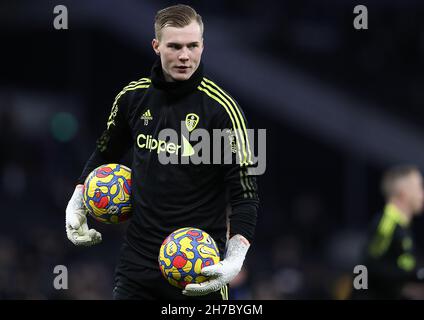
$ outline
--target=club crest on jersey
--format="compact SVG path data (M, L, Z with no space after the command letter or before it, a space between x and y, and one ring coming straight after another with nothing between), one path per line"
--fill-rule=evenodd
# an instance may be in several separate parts
M197 125L199 121L199 117L197 114L193 113L190 113L186 115L185 123L186 127L189 132L193 131Z
M144 125L147 126L149 121L153 120L153 118L151 114L150 109L148 109L142 114L141 119L144 120Z

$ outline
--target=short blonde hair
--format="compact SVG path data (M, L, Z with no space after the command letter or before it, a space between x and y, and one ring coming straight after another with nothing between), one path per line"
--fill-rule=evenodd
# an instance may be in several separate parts
M388 200L396 193L396 189L395 185L396 185L398 181L408 176L413 173L420 173L418 167L414 165L400 165L389 168L384 174L381 183L381 189L382 193L386 200Z
M155 31L155 35L156 39L160 40L161 36L161 32L163 28L171 26L172 27L177 27L181 28L187 26L193 21L197 21L200 27L201 32L202 36L204 28L202 18L193 8L187 5L178 4L178 5L171 6L158 11L155 17L155 21L154 25Z

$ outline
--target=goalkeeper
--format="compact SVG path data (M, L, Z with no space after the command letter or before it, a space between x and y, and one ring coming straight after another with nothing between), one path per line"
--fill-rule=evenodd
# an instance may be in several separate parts
M150 76L130 83L116 96L105 130L97 142L97 146L85 166L66 210L66 230L69 240L79 246L89 246L102 242L101 234L93 229L89 229L82 201L82 184L89 173L101 164L118 162L129 148L133 148L132 171L132 190L133 216L128 226L115 273L114 299L228 299L228 284L239 272L254 236L259 202L258 198L256 178L248 173L252 155L248 140L246 119L237 102L224 90L205 76L201 59L203 48L203 23L201 17L189 6L177 5L160 10L155 17L155 38L152 42L152 47L158 58L152 68ZM214 238L222 255L220 263L201 269L204 275L209 276L209 280L200 284L188 284L183 291L169 285L162 277L158 265L159 248L165 237L177 229L188 226L203 229ZM233 133L234 139L230 141L232 157L239 156L239 161L231 164L162 164L159 160L160 152L168 152L182 157L187 156L187 142L181 128L182 120L189 130L200 128L210 132L214 129L228 130ZM181 145L171 144L158 138L162 129L173 129L182 139ZM166 144L166 151L159 148Z

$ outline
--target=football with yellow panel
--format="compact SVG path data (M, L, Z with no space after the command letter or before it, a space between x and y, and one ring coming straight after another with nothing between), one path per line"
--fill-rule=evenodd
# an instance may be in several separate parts
M93 170L87 177L84 184L83 195L83 201L87 210L92 217L98 221L105 223L114 224L123 222L129 219L132 213L131 196L131 170L125 166L120 164L105 164Z
M204 231L196 228L187 227L176 230L167 237L162 244L160 249L158 261L161 272L165 279L172 285L182 289L189 283L200 283L209 279L201 274L201 268L218 263L220 259L218 247L212 237Z

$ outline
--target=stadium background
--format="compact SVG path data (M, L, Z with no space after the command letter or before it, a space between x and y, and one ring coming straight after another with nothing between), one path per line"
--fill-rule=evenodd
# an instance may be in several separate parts
M379 192L379 178L385 167L397 163L414 163L424 169L423 88L424 26L423 22L424 6L421 1L269 1L188 1L203 17L205 24L205 50L203 58L208 73L236 97L247 114L251 127L267 129L267 171L259 180L261 203L255 242L248 256L246 267L233 286L232 297L251 299L344 299L351 285L353 268L358 262L358 254L368 222L384 203ZM83 1L1 1L0 6L0 26L2 37L0 85L0 192L2 200L0 230L0 299L111 299L113 271L125 226L104 226L90 219L89 224L103 233L103 244L90 248L76 248L66 238L64 220L65 208L74 188L74 184L105 125L114 97L127 82L149 74L154 57L150 44L153 34L153 16L158 9L179 2L130 0L116 1L87 0ZM69 269L69 290L59 292L53 288L53 268L61 263ZM361 31L353 29L353 7L358 4L367 5L369 13L369 29ZM53 28L53 7L59 4L66 5L69 12L69 30L58 31ZM423 219L419 218L414 225L420 262L424 253Z

